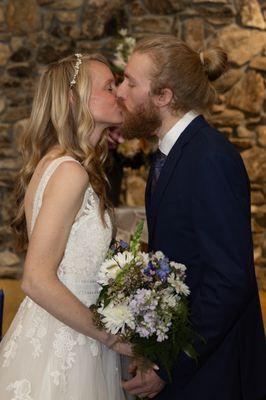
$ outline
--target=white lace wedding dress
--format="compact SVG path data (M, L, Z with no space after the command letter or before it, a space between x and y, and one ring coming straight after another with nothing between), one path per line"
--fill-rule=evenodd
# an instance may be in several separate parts
M0 345L0 400L125 400L120 384L121 377L120 356L94 340L77 332L58 320L26 296L20 307L11 326ZM97 299L99 287L96 282L98 269L105 257L111 238L111 223L108 216L108 228L103 227L98 209L98 198L90 186L85 192L83 204L73 224L63 258L58 269L58 277L86 306L90 306ZM41 178L35 197L31 227L33 227L42 203L42 195L49 179L57 167L64 161L75 160L65 155L52 161Z

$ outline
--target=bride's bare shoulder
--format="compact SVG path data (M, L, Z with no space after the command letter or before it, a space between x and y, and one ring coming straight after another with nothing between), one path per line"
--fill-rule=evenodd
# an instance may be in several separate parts
M89 183L89 177L87 172L83 166L79 163L74 160L68 159L63 162L57 167L50 180L50 187L55 187L62 190L67 189L77 190L81 191L87 187Z
M62 159L61 162L53 172L48 181L43 194L43 199L52 198L54 199L64 197L66 202L71 199L74 201L78 201L83 195L89 183L89 177L84 167L72 158ZM38 164L26 191L25 198L25 207L26 215L32 215L33 202L43 176L51 164L57 159L62 157L50 157L45 156Z

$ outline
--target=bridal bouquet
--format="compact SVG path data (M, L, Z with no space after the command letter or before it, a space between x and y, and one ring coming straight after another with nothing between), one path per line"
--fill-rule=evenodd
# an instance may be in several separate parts
M110 248L106 259L101 266L98 281L102 288L96 304L91 307L94 314L94 321L98 327L103 328L113 334L119 334L123 339L132 343L134 356L140 359L158 363L168 371L169 375L172 364L177 358L180 352L184 350L190 357L197 358L192 344L194 333L189 322L189 312L186 298L190 292L188 287L185 283L186 271L185 265L171 261L160 251L148 254L140 251L140 240L144 222L140 222L137 227L135 234L129 244L123 241L115 241Z

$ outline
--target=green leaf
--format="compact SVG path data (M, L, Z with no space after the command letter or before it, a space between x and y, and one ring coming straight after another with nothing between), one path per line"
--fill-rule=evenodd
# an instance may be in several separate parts
M182 351L183 350L187 356L195 360L196 362L198 359L197 354L195 349L193 345L189 343L188 343L183 347Z
M108 291L109 287L109 285L104 285L106 286L103 286L101 291L100 292L97 302L98 303L99 303L103 300L105 300L105 297Z

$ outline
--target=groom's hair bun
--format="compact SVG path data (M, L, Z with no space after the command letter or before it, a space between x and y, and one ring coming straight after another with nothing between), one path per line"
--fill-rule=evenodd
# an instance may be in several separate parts
M214 47L216 48L205 49L207 50L200 51L199 56L204 69L210 81L214 81L218 79L226 70L228 65L228 58L226 53L223 49L219 47Z
M172 35L154 35L140 40L137 44L134 51L138 53L144 53L148 55L152 62L150 70L151 90L151 94L160 94L164 88L172 89L173 97L169 105L173 113L183 110L188 110L193 109L201 112L208 111L216 98L216 91L213 82L221 76L226 69L227 65L227 56L224 50L220 48L212 48L200 51L193 49L184 42Z

